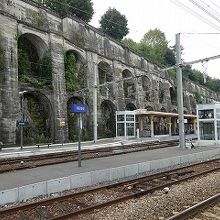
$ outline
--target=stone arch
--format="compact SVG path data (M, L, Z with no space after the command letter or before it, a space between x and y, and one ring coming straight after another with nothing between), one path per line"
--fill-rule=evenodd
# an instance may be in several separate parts
M28 122L28 126L24 128L24 144L31 144L42 143L53 142L55 137L54 138L55 127L53 111L51 103L49 99L43 94L37 91L27 91L22 95L23 97L23 102L21 98L20 103L21 106L22 104L22 111L24 114L24 120ZM17 130L17 142L20 142L20 137L18 129Z
M145 93L145 100L147 101L151 101L151 80L146 76L142 76L142 88Z
M100 61L98 65L98 70L99 86L100 84L99 90L101 95L110 98L114 98L114 95L113 84L111 83L108 84L108 82L112 82L114 79L113 75L113 71L110 65L107 63L103 61ZM103 84L105 85L102 85Z
M126 110L131 111L132 111L137 109L135 105L132 103L128 103L126 106Z
M101 104L100 108L101 110L101 119L99 123L100 124L99 128L100 132L101 135L102 133L102 137L115 137L115 131L116 127L115 122L116 124L115 119L116 107L113 102L112 102L108 100L104 100Z
M74 50L67 50L65 54L64 60L65 62L65 71L66 87L67 91L68 91L72 92L82 88L85 88L87 85L86 62L84 58L82 57L80 53Z
M52 63L50 50L48 48L46 43L41 38L34 34L30 33L26 33L19 36L18 41L18 77L20 84L24 83L29 86L41 88L44 87L51 89L52 89Z
M163 87L163 84L160 80L159 85L159 103L163 103L165 96L165 91Z
M29 41L28 43L29 45L29 42L31 42L31 44L35 46L39 57L42 57L47 49L48 49L48 46L46 42L40 37L35 34L31 33L25 33L21 35L20 35L18 39L18 43L23 38L25 38L25 40Z
M151 106L147 106L144 108L148 110L146 111L154 111L153 107Z
M132 77L132 73L127 69L126 69L122 71L122 77L124 80L123 79L123 84L124 94L125 98L135 99L136 90L134 82L132 78L130 79L125 79L128 78Z
M177 113L177 109L173 109L172 111L173 113Z
M75 113L71 113L71 104L83 104L83 98L79 96L73 96L69 98L67 102L67 112L68 128L68 132L69 140L72 141L77 141L78 139L78 131L79 133L78 126L78 115ZM89 113L85 113L87 114L82 114L83 123L82 134L82 139L84 140L88 140L89 138L89 127L88 129L89 123L88 125L89 119Z
M172 87L169 88L170 93L171 103L173 105L177 105L177 92L176 88Z

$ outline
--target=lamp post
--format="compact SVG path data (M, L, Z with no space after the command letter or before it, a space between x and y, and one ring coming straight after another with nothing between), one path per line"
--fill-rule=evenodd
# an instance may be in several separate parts
M20 98L20 102L21 116L20 132L20 147L22 151L23 149L23 135L24 119L24 113L23 109L24 95L27 91L20 91L19 94Z

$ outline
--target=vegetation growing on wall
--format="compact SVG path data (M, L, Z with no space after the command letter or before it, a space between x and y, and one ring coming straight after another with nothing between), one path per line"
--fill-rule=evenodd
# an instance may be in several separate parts
M48 107L46 103L42 103L38 98L30 94L30 95L26 96L25 100L24 101L24 112L26 120L30 122L28 127L24 127L24 144L28 144L45 143L51 142L51 135L49 125L49 112ZM17 141L19 144L20 140L19 130L18 128Z
M1 44L0 45L0 82L1 84L4 80L4 76L3 71L5 68L5 58L4 51Z
M33 23L37 24L38 26L42 26L43 25L45 21L45 17L39 12L34 11L32 14L32 17Z
M201 96L199 92L197 91L194 92L194 97L196 101L197 104L201 104L203 101Z
M67 91L74 91L78 89L79 87L79 80L77 76L77 65L76 56L72 53L66 53L65 58L65 69L66 87Z
M35 87L40 88L44 88L51 89L52 87L52 65L51 54L49 50L44 52L44 55L40 58L39 58L35 47L30 43L28 39L19 39L18 44L18 67L19 81L23 83L27 83L30 84Z
M91 20L94 13L93 4L91 0L64 0L60 1L56 0L43 0L42 3L51 9L63 16L63 15L70 14L76 16L81 19L87 22L88 22ZM34 0L37 1L39 2L39 0Z
M4 51L1 44L0 45L0 72L4 70L5 66L5 62Z
M85 46L85 42L86 38L85 34L78 32L74 34L74 39L73 40L76 44L77 45L81 47L84 47Z

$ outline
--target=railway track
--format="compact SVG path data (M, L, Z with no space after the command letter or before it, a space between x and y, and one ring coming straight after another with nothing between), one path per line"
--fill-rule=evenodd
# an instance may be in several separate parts
M124 202L130 199L140 197L157 190L163 189L187 180L203 175L220 170L220 159L216 159L211 161L198 163L180 168L147 176L145 176L122 182L107 185L91 189L76 193L71 193L58 197L46 199L40 201L8 208L1 209L0 212L1 220L20 219L24 220L41 219L80 219L80 215L87 215L95 210L104 208L104 207L119 203Z
M69 152L51 153L41 155L37 155L25 157L5 159L0 159L0 173L3 173L11 171L30 168L34 168L39 166L50 165L74 161L78 160L78 153L74 151L67 151ZM176 139L172 141L164 141L158 142L158 141L141 144L137 144L127 145L115 147L101 148L93 150L82 150L82 159L91 159L95 158L111 156L135 152L148 150L153 149L170 147L175 146L179 143Z
M215 195L201 202L200 202L193 206L186 209L179 213L174 216L171 217L167 220L187 220L185 219L192 220L202 220L219 219L220 213L220 193L219 193Z

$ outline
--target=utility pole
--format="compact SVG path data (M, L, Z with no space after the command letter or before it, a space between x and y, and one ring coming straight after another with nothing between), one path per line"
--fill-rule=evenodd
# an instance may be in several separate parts
M94 73L94 78L93 93L93 125L94 143L98 142L97 141L97 87L98 89L97 84L97 64L94 63L93 65Z
M176 34L176 68L177 86L177 97L178 111L179 129L179 138L180 148L184 149L185 147L185 137L184 124L183 105L183 95L182 76L182 63L181 54L180 37L180 33Z

